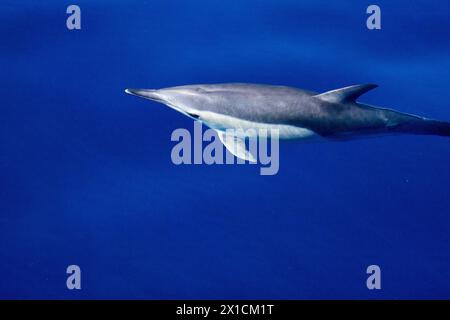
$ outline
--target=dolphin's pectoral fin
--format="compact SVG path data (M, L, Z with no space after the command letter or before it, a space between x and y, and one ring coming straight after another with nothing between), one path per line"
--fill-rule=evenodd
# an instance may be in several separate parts
M256 162L254 155L250 151L246 149L246 145L244 139L227 133L223 131L215 130L218 134L219 138L225 147L235 156L241 159L250 161L251 162Z
M316 97L329 102L336 103L355 102L356 99L363 94L379 86L378 85L372 84L365 84L361 85L355 85L334 90L329 91L314 96Z

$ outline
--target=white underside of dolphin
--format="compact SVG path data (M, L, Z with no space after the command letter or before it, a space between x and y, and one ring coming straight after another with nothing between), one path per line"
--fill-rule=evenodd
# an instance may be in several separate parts
M252 162L256 162L256 157L246 147L245 138L259 138L263 132L265 137L276 132L278 137L283 140L298 139L302 139L317 136L314 132L305 128L298 127L290 125L278 124L270 124L245 120L213 112L206 111L197 112L203 124L215 130L224 146L234 155L239 158Z

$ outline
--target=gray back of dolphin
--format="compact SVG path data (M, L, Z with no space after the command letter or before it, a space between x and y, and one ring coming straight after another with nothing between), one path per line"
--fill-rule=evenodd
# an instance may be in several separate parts
M233 83L229 84L190 85L167 88L158 90L138 89L127 89L127 92L138 96L163 103L197 120L204 111L231 117L256 123L286 125L305 128L324 137L337 138L376 133L405 133L450 136L450 123L432 120L383 108L375 107L359 103L356 100L360 95L378 86L372 84L351 86L319 94L313 92L290 87L253 84Z

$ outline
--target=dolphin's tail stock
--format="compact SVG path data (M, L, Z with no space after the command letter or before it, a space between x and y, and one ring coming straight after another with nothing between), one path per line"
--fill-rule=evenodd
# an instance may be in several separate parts
M450 122L440 121L428 119L418 118L413 120L404 122L394 127L392 131L403 133L417 134L426 135L450 136Z

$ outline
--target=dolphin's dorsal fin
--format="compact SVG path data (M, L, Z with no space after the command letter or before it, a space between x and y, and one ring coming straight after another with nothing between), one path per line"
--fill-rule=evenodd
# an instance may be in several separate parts
M329 91L314 96L326 101L336 103L355 102L356 99L363 94L379 86L375 84L363 84L359 85L355 85L342 88Z
M241 159L250 161L251 162L256 162L255 156L248 150L246 148L245 142L243 138L237 137L222 131L216 130L221 141L226 148L235 156Z

